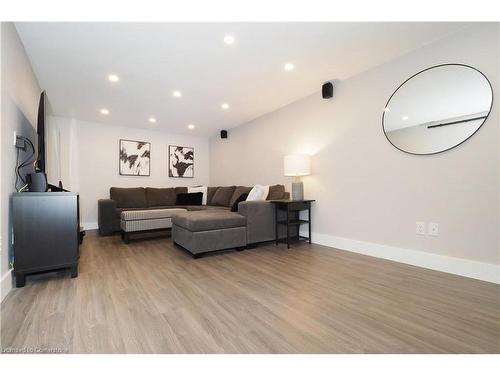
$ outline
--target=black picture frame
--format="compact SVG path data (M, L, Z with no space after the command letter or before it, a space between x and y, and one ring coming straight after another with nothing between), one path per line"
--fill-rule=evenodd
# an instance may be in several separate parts
M384 107L382 114L382 131L385 137L390 144L397 149L405 153L413 155L423 156L434 155L448 151L461 145L472 137L481 129L488 119L492 109L495 98L494 95L494 91L490 81L487 76L478 69L472 66L466 64L456 63L444 63L429 67L418 72L414 74L407 79L397 87L387 101ZM446 149L440 151L429 153L418 153L410 152L400 148L393 143L388 137L385 131L384 123L385 113L385 108L387 108L392 98L402 86L403 86L409 81L416 76L427 71L436 68L443 67L445 66L460 66L470 68L478 72L485 78L488 83L490 87L492 98L490 106L488 113L481 124L472 134L462 141Z
M194 178L195 156L194 147L189 146L169 145L168 146L168 167L167 165L168 171L168 177L171 178ZM179 176L174 174L171 167L172 148L177 149L177 148L181 148L183 150L187 150L192 152L192 162L190 170L192 171L191 175L186 176L186 175Z
M148 177L150 176L151 170L151 143L149 142L141 141L126 139L120 139L119 142L119 156L118 160L119 166L119 175L122 176ZM122 146L124 142L134 142L134 143L147 145L148 148L147 151L149 155L148 156L149 161L147 167L147 174L145 173L129 173L122 171L123 163L122 150Z

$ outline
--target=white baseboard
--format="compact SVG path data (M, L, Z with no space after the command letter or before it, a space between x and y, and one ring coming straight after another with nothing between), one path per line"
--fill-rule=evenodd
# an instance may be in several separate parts
M83 222L82 221L81 226L83 226L84 230L93 230L98 229L98 223L96 222Z
M366 255L421 267L434 270L458 275L490 282L500 284L500 265L486 263L459 258L446 256L420 251L379 244L361 241L340 237L316 233L312 233L312 243ZM301 235L307 235L307 233L301 231Z
M8 294L12 289L12 270L8 270L2 277L0 280L0 285L1 301L3 301Z

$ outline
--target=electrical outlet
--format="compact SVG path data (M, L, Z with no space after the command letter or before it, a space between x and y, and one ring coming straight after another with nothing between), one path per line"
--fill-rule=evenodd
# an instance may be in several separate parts
M433 236L439 236L439 223L436 223L430 222L428 228L428 235Z
M426 229L426 227L425 222L416 222L416 228L415 230L416 234L423 235L425 235Z

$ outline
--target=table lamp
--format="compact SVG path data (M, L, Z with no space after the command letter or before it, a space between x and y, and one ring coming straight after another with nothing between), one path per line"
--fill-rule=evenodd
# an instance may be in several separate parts
M303 184L300 180L300 176L308 175L311 173L310 162L310 156L305 154L297 154L293 155L286 155L284 158L284 176L293 176L294 178L292 185L291 200L304 200L303 191Z

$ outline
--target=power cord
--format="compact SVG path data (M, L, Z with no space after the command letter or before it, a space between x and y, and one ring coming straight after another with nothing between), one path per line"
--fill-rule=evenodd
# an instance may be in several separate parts
M16 175L15 186L16 191L21 192L25 190L27 186L27 182L20 173L20 169L25 167L34 162L35 148L32 142L28 138L21 136L16 136L16 146L17 151L16 158L16 166L15 171ZM18 166L19 160L19 151L21 150L27 153L27 145L31 146L30 147L30 155ZM18 184L19 178L24 185L20 188L18 188Z

